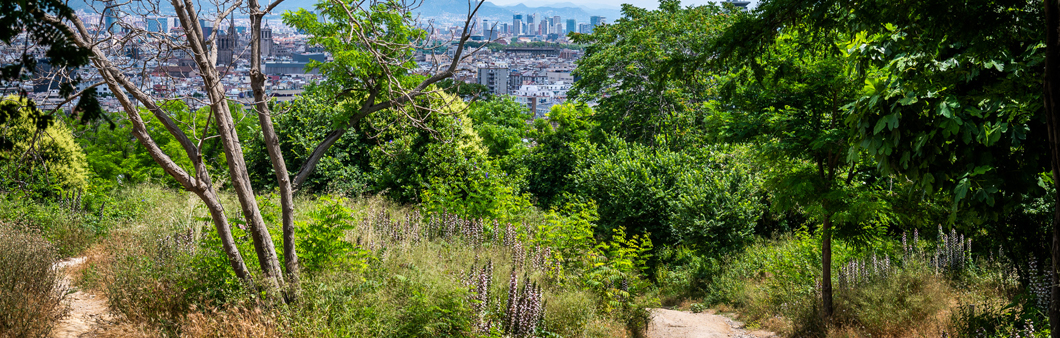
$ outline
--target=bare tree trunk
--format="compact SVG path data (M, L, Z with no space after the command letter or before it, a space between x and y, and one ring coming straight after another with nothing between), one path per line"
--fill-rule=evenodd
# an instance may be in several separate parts
M193 53L194 59L204 83L204 87L212 109L231 178L233 190L239 200L242 212L252 238L269 297L275 296L275 291L281 290L284 285L283 276L271 237L260 213L249 178L239 138L235 131L235 124L232 118L224 88L220 81L220 75L214 64L215 52L210 51L203 45L205 41L192 0L172 0L177 16L188 35L188 43ZM216 51L216 44L212 49Z
M166 173L172 177L187 190L196 193L207 205L221 240L223 248L236 275L249 287L254 288L254 283L242 257L236 246L222 206L218 201L208 172L202 160L200 150L166 114L153 101L145 100L146 96L118 70L112 65L98 45L90 42L90 34L83 23L76 17L70 22L73 26L69 38L77 44L92 51L93 63L125 111L132 126L132 133L147 150L152 159L161 166ZM190 175L159 147L147 131L146 125L141 117L139 108L129 96L126 91L140 101L156 116L166 129L181 145L196 170L195 176ZM60 23L56 18L45 18Z
M251 69L250 74L255 103L255 107L264 138L264 142L275 174L280 193L280 199L283 235L283 248L285 271L288 284L288 301L296 301L299 288L299 264L295 246L293 215L293 192L289 175L272 120L264 88L265 76L262 71L261 58L261 42L262 17L283 0L278 0L269 6L268 10L262 11L257 0L249 0L251 27Z
M195 192L205 204L210 213L214 224L222 243L222 247L229 259L229 263L233 266L236 274L250 288L255 289L253 280L235 244L230 225L227 220L223 207L220 203L215 192L210 189Z
M821 246L822 248L822 273L821 286L822 308L822 315L823 319L826 324L830 321L833 314L832 279L831 271L832 263L831 232L832 232L831 213L825 215L822 230Z
M1060 7L1057 0L1045 0L1045 7L1047 42L1044 85L1045 112L1047 119L1051 170L1053 179L1054 189L1060 190L1060 128L1060 110L1058 106L1060 97L1060 57ZM1052 224L1051 259L1051 268L1050 275L1052 279L1049 311L1049 321L1052 328L1051 337L1060 338L1060 287L1057 283L1060 264L1060 208L1060 192L1054 196L1054 216Z

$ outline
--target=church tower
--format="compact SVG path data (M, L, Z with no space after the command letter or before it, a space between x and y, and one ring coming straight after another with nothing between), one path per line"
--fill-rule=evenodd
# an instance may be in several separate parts
M238 43L238 35L234 23L234 18L230 18L230 26L226 34L217 36L218 49L217 66L230 66L234 60L236 46Z
M272 39L272 30L269 26L267 21L265 21L265 24L261 31L260 44L260 56L265 57L272 56L273 50L274 49L273 45L274 43Z

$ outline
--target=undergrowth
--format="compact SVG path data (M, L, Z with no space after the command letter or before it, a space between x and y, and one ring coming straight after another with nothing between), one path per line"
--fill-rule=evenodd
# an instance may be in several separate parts
M651 286L643 276L650 240L618 231L603 240L591 236L596 206L587 203L578 209L534 213L512 223L462 218L454 215L426 213L377 198L352 200L336 197L296 198L296 238L304 268L298 302L275 305L247 291L230 270L205 210L192 195L143 186L142 194L153 197L147 211L114 228L88 252L93 253L81 275L81 284L103 293L120 319L110 335L173 336L208 336L221 330L257 330L273 336L306 337L386 337L511 336L611 337L631 335L643 329L653 299L643 295ZM276 241L280 240L275 196L260 196L262 212ZM249 239L238 227L232 227L239 248L247 262L255 261ZM227 210L239 210L233 196L223 196Z

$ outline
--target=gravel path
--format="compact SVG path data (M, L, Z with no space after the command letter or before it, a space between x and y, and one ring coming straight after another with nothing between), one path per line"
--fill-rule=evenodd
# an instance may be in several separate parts
M71 311L57 324L52 333L51 338L72 338L93 337L100 323L110 319L105 299L87 292L78 290L67 296L66 301ZM55 264L57 269L62 269L64 274L62 283L68 287L72 285L73 281L69 271L85 262L85 257L66 259Z
M726 317L709 313L695 313L664 309L652 309L652 314L647 333L647 338L766 338L777 337L773 333L762 331L746 331L743 324Z

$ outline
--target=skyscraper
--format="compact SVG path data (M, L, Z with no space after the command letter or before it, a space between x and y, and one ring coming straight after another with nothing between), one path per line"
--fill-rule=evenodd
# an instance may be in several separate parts
M513 17L513 22L512 35L514 36L518 36L522 34L523 30L522 31L523 23L523 15L521 14L515 14Z
M117 15L118 17L117 4L112 0L104 1L104 10L103 12L105 29L112 34L116 34L120 33L122 29L120 25L117 24L118 20Z
M538 33L538 35L547 35L550 33L549 28L550 27L548 21L544 19L540 21L538 28L539 28Z
M567 34L572 33L577 31L577 23L575 19L568 19L566 22L566 32Z
M149 32L161 33L169 33L169 18L165 17L151 16L146 19L147 28Z
M536 22L536 18L539 16L535 13L536 14L528 14L526 17L526 28L524 34L533 35L537 35Z
M606 18L602 16L591 16L590 21L590 32L598 26L606 23Z

